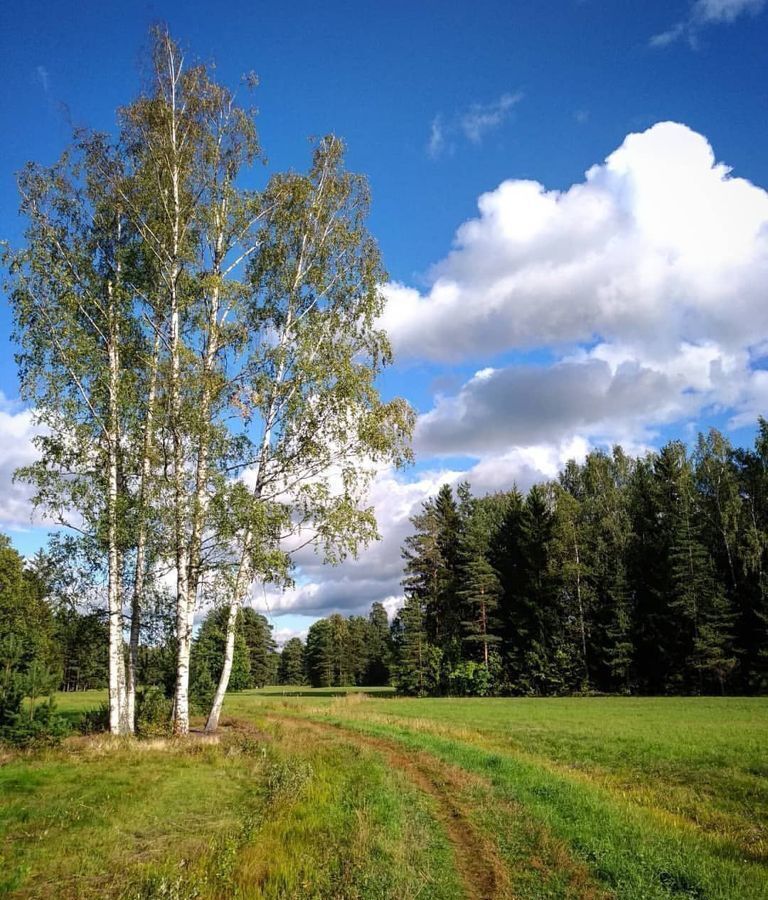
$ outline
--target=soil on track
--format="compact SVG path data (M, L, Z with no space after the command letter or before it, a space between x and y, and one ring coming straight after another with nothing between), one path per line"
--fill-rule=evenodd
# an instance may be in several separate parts
M478 779L463 770L443 763L427 753L408 751L396 742L357 733L332 725L304 719L299 720L276 716L272 718L284 727L288 724L319 733L332 734L373 750L386 758L392 767L401 772L421 791L432 799L436 817L443 827L453 849L456 867L468 900L512 900L508 872L498 853L494 842L478 831L471 821L469 811L459 798L460 793Z

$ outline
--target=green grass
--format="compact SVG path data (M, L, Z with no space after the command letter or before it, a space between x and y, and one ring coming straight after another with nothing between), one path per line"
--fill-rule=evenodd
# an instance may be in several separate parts
M280 703L283 715L311 716L369 734L391 737L490 779L498 800L513 800L550 833L564 841L608 888L621 897L768 898L768 701L763 698L603 698L535 699L370 699L355 703L317 696L313 702L306 698L284 698ZM241 715L275 703L274 697L233 695L229 708Z
M87 897L450 898L464 897L468 878L461 845L463 831L473 838L467 846L499 869L494 896L524 899L617 897L632 900L748 900L768 897L768 700L735 698L405 699L380 691L267 688L228 696L224 715L251 722L250 730L229 731L220 743L74 739L58 750L12 757L0 769L0 893L23 897ZM71 718L103 701L103 693L59 695L59 709Z
M374 755L338 739L306 742L292 730L273 726L269 731L229 735L218 744L191 741L79 739L58 750L14 757L0 768L0 894L22 897L240 897L289 898L424 897L456 900L461 896L445 836L432 818L428 801Z

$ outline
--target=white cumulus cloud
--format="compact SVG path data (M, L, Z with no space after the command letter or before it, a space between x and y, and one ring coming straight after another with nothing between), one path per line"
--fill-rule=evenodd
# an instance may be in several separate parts
M731 173L727 166L717 162L706 138L681 124L665 122L625 139L622 145L567 191L549 191L535 181L509 180L479 198L479 216L458 228L453 251L433 268L430 288L425 293L399 283L387 287L388 303L382 319L400 355L452 362L517 348L561 345L590 341L677 345L712 341L735 348L768 331L768 306L763 299L768 270L768 193Z
M29 464L37 458L37 452L32 442L38 430L34 425L32 412L9 400L0 391L0 525L6 528L24 528L32 525L32 508L30 503L31 489L26 485L14 481L13 476L16 469Z

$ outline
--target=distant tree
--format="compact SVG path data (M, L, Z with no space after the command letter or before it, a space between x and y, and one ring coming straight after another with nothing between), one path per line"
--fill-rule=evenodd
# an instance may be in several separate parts
M633 464L617 446L610 455L600 452L589 453L583 467L582 516L586 538L585 547L591 594L591 615L589 640L591 673L600 690L628 692L631 686L631 668L634 649L631 638L632 598L627 572L627 557L630 538L629 494L628 487Z
M580 468L572 460L561 475L561 481L553 486L554 508L550 564L553 583L558 584L563 638L562 646L564 669L574 671L574 683L567 686L587 690L591 687L590 661L591 621L594 603L593 581L594 574L589 567L588 536L585 519L583 488ZM564 670L566 683L571 680Z
M108 660L107 656L108 628L103 611L80 613L75 607L62 606L54 613L55 639L60 652L62 673L61 691L73 691L99 689L107 686L108 678Z
M768 421L760 417L753 449L737 449L733 455L742 501L738 555L738 569L741 575L739 591L734 604L736 615L734 627L735 640L741 652L740 688L747 691L768 691L768 592L766 554L768 547Z
M202 713L209 707L222 664L226 632L226 609L219 608L211 611L207 614L193 642L190 663L190 696L192 704L198 713ZM242 633L238 633L235 645L233 669L233 676L230 681L230 690L237 691L246 689L250 682L250 668L248 654L248 648Z
M332 672L331 681L332 686L343 686L354 684L354 662L350 650L350 620L335 612L327 619L329 634Z
M242 607L238 628L243 637L248 650L249 668L249 687L263 687L268 684L275 683L277 672L277 645L272 635L272 626L264 616L258 613L250 607Z
M392 662L392 650L388 615L382 603L376 601L372 606L369 615L368 639L369 649L365 679L365 684L379 686L389 684Z
M460 584L458 595L462 598L466 617L462 624L463 640L471 658L475 657L479 649L480 660L488 670L491 650L500 643L499 622L496 613L502 590L498 573L489 560L490 542L495 524L490 516L495 510L494 506L476 500L471 506L459 540L458 557Z
M442 672L442 651L436 646L428 641L420 599L415 595L407 595L404 605L399 611L394 629L395 638L395 662L393 672L393 682L400 693L418 696L425 696L437 692L440 688Z
M280 660L278 672L278 680L280 684L298 686L306 683L306 671L305 648L301 638L295 637L287 641L280 655Z
M462 640L463 603L459 593L460 572L459 547L462 524L460 510L450 486L446 484L441 487L436 497L425 501L420 512L410 519L415 532L406 538L402 553L405 563L403 585L407 593L420 599L428 641L443 649L447 664L451 664L461 658ZM463 485L462 494L467 491Z
M334 685L334 652L333 639L331 627L327 619L319 619L310 626L308 633L306 645L306 662L309 681L313 687L328 687Z

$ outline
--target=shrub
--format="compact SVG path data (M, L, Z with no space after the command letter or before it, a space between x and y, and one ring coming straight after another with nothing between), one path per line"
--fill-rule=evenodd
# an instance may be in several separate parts
M192 671L190 680L189 695L191 711L195 714L207 715L211 707L215 693L216 688L209 669L206 665L197 665L192 667Z
M483 664L471 661L460 663L449 673L449 687L451 695L464 696L486 696L491 693L492 683L492 678L488 668Z
M103 733L109 730L109 704L103 703L98 707L84 712L78 722L78 730L83 734Z
M292 758L287 759L279 758L273 760L268 764L265 781L268 799L273 802L279 801L284 803L294 801L314 775L313 767L308 762Z
M22 710L16 717L14 721L0 730L0 739L17 746L26 748L57 745L68 733L69 728L65 719L56 713L53 698L49 698L45 701Z
M171 723L172 703L157 686L149 686L137 693L136 724L136 731L143 736L156 736L169 734L171 729Z
M0 643L0 740L18 746L26 747L58 743L68 731L67 721L56 713L52 693L59 676L52 673L37 659L27 664L24 660L22 644L13 634ZM35 702L38 698L48 696L41 704Z

